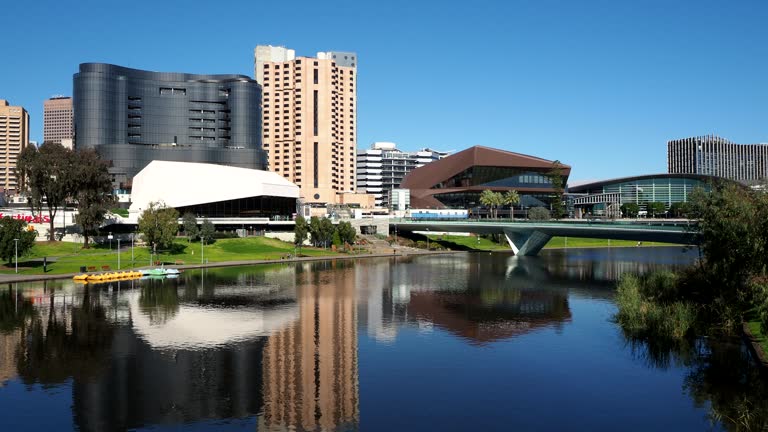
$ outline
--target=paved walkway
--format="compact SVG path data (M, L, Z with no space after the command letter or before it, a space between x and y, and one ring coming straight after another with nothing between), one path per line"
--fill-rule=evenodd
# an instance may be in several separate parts
M329 260L350 260L380 257L407 256L460 253L459 251L430 251L407 248L401 249L392 249L392 253L378 253L351 255L341 255L302 257L284 259L264 260L246 260L215 262L204 264L167 265L166 268L175 268L181 270L203 268L208 268L283 263ZM34 275L4 274L0 274L0 284L18 282L28 282L70 278L80 273L67 273L63 274L54 274L48 275L44 274ZM147 266L136 268L139 269L152 268Z

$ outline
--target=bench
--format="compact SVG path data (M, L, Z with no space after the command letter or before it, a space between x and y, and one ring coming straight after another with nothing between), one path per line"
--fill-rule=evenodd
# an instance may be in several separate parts
M184 265L184 261L182 260L176 260L175 263L175 265Z
M88 272L93 272L97 271L97 267L95 266L88 266L87 269Z
M109 271L111 269L109 265L104 265L101 267L102 271Z

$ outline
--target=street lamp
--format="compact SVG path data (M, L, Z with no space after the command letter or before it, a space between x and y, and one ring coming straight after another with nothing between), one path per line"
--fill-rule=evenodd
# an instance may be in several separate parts
M113 237L112 232L109 232L108 236L109 242L109 249L111 253L111 245Z
M427 233L426 238L427 236L427 248L428 252L430 250L429 245L429 228L426 228Z
M204 236L201 236L201 264L204 264L204 240L205 240Z
M117 263L118 269L119 271L121 267L120 262L120 240L118 237L117 242Z
M19 239L17 238L14 239L15 245L15 273L18 273L18 243Z

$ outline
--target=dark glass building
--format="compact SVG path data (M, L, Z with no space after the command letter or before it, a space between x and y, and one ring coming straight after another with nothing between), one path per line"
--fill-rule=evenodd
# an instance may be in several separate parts
M554 167L554 161L517 153L480 146L475 146L411 171L402 181L401 188L410 189L411 208L449 208L474 209L477 215L485 211L481 204L479 198L482 191L488 189L498 193L516 189L520 196L520 202L515 209L515 213L523 213L527 207L548 207L555 198L555 191L548 176ZM569 165L559 164L563 183L567 183L571 168ZM509 207L499 209L499 214L508 214Z
M111 170L116 188L130 189L133 176L153 160L211 163L262 170L267 169L266 156L261 146L260 115L261 86L245 75L199 75L193 74L152 72L99 63L83 63L73 79L74 94L75 148L95 148L104 159L111 160Z

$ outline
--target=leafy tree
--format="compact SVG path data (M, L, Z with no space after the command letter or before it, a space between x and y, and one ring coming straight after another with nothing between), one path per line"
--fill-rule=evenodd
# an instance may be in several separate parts
M666 210L666 207L664 203L660 202L651 202L647 204L647 210L651 217L655 217L658 215L664 214Z
M534 207L528 210L528 217L530 220L545 221L551 218L549 210L543 207Z
M625 203L621 205L621 211L624 215L624 216L629 218L633 218L637 217L638 214L640 209L639 205L635 203Z
M10 265L17 252L16 248L18 245L18 256L20 257L28 253L34 245L37 232L27 226L26 222L18 219L14 219L6 216L0 219L0 257ZM17 246L14 238L19 240Z
M327 218L319 218L314 216L310 219L309 230L312 241L315 246L327 247L331 241L334 231L333 223Z
M520 200L520 196L516 190L508 190L503 196L503 204L510 205L510 218L514 220L514 205L519 204Z
M554 160L551 170L547 174L554 192L553 200L551 205L552 211L552 217L559 219L565 215L565 209L563 203L564 188L565 184L564 183L563 166L559 160Z
M688 203L684 202L676 202L671 205L669 209L669 213L674 217L678 218L685 217L688 213L690 209Z
M336 230L339 234L340 240L343 243L350 244L354 243L357 235L356 231L350 222L345 221L341 221L337 226Z
M211 221L206 217L203 221L199 233L199 235L204 244L212 242L215 232L215 227Z
M495 192L487 189L482 191L479 200L481 204L489 208L489 214L491 218L496 218L496 207L503 204L503 197L501 193Z
M332 244L337 247L342 247L343 243L339 235L339 231L337 228L333 233L332 240Z
M186 237L188 238L188 242L199 235L199 231L197 219L193 213L188 212L183 215L182 219L182 223Z
M95 150L91 149L74 152L75 163L73 167L75 171L74 182L74 191L73 198L77 203L78 213L75 220L82 227L84 239L84 248L89 248L89 235L96 232L104 220L109 208L113 205L115 201L112 191L111 178L108 171L107 163L101 160Z
M76 162L74 152L57 143L45 142L38 149L33 145L26 146L20 153L17 160L16 175L20 188L27 196L33 212L41 213L44 204L47 208L50 220L49 241L55 241L54 220L57 211L76 190L77 184L76 177L79 171L75 169Z
M138 221L138 231L143 235L144 239L150 248L153 249L157 246L164 248L170 247L178 231L178 212L173 208L167 207L164 203L158 202L151 202L148 208L143 211Z
M294 243L298 248L300 253L301 247L308 238L309 230L309 226L306 220L303 216L299 216L295 219L294 238Z

